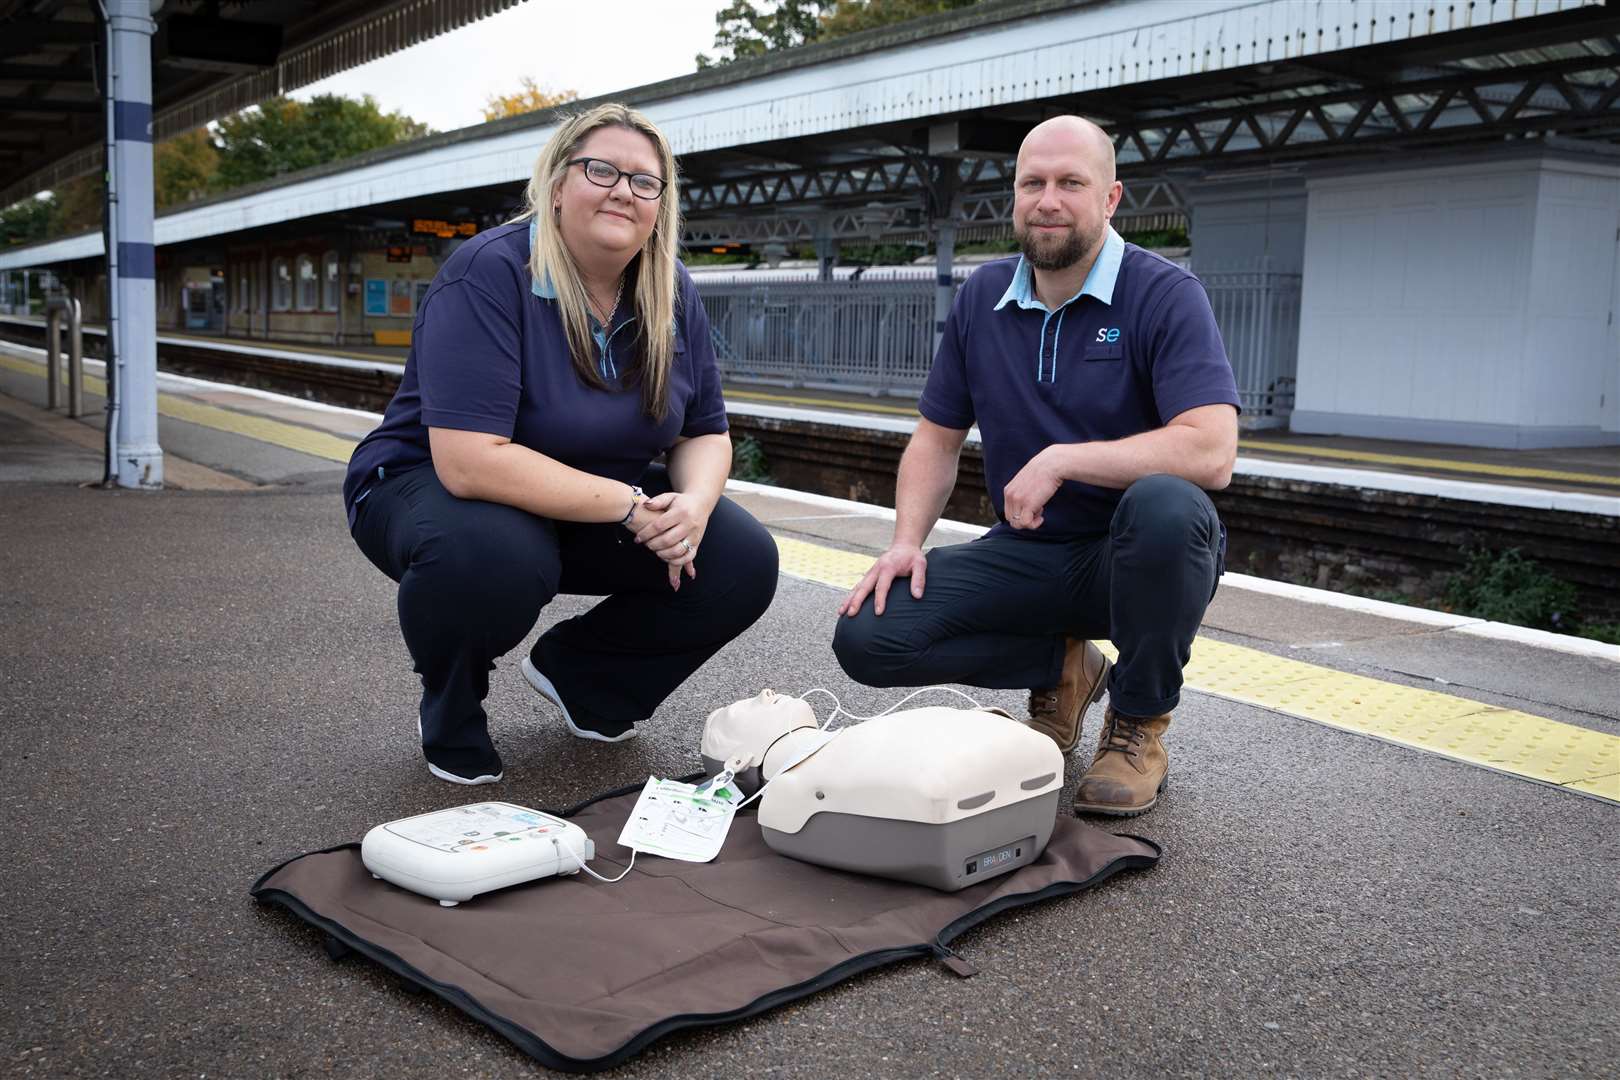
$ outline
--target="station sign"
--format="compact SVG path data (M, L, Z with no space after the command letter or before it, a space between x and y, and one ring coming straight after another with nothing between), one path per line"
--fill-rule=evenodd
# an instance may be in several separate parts
M436 219L413 219L411 231L416 234L434 236L447 239L458 237L470 237L476 235L478 228L476 222L472 221L453 222Z

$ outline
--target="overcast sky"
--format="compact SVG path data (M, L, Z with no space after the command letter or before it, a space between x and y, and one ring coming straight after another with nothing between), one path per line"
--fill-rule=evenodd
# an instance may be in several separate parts
M402 112L443 132L483 121L481 109L490 95L517 91L525 74L549 90L574 89L584 99L693 72L696 53L710 51L716 30L714 16L726 0L526 0L512 8L416 46L298 90L292 96L305 100L313 94L372 95L385 110Z

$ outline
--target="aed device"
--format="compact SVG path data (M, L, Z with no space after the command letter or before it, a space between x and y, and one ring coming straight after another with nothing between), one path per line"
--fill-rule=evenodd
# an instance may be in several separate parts
M536 810L504 802L482 802L383 823L368 831L361 844L362 863L375 877L436 900L447 908L486 892L550 876L575 874L595 855L593 843L578 825Z

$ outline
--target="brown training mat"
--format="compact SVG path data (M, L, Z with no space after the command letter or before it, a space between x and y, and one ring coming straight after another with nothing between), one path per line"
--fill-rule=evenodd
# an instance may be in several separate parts
M828 869L777 855L764 844L755 815L746 811L735 819L722 851L712 863L695 864L642 855L629 875L611 886L583 874L550 878L486 894L452 908L370 877L356 844L300 856L266 873L250 891L261 902L280 904L326 933L329 955L361 952L490 1026L548 1067L584 1073L616 1066L672 1030L740 1020L832 985L860 972L911 957L936 956L962 976L975 970L947 948L953 937L1003 910L1083 890L1124 869L1150 867L1160 852L1150 841L1103 832L1062 815L1042 856L1029 866L954 893ZM640 791L639 784L563 812L590 835L598 853L591 868L611 878L629 856L615 841Z

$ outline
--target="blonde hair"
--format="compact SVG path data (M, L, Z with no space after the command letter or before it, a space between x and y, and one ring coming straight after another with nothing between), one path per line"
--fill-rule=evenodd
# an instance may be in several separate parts
M669 378L674 356L676 288L676 253L680 234L679 193L675 158L667 140L645 115L625 105L611 102L565 118L538 158L525 192L527 211L516 220L533 219L537 230L528 268L535 281L550 280L555 291L575 370L589 386L608 389L594 362L586 289L551 210L557 189L566 177L567 164L590 134L603 127L619 127L645 135L656 150L665 184L659 200L654 227L641 251L634 287L635 310L640 324L641 362L638 369L643 411L653 420L663 420L669 408Z

